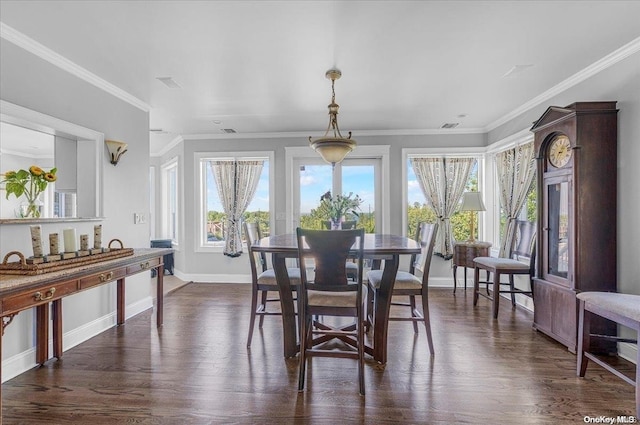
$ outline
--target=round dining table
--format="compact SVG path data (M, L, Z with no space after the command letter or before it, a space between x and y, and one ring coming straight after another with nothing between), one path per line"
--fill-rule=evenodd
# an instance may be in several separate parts
M387 358L387 340L389 316L393 286L398 269L400 255L406 255L417 254L421 252L421 245L413 239L402 236L387 234L366 234L364 244L364 257L373 260L373 268L379 268L383 262L383 274L381 284L377 293L375 313L373 320L373 346L366 346L364 351L381 364L386 364ZM271 254L273 266L279 289L282 314L284 353L285 358L294 357L299 351L299 346L294 302L286 264L286 258L296 258L298 254L296 234L292 233L265 237L256 242L250 249Z

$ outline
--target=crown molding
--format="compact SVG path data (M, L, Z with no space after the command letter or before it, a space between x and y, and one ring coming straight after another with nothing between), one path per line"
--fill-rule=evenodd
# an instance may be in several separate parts
M308 132L283 132L263 133L259 132L253 133L221 133L199 134L182 134L183 140L211 140L246 139L283 138L295 138L307 140L309 137L320 137L321 133L314 136L311 134L318 131L310 131ZM463 128L461 129L422 129L400 130L361 130L352 131L354 139L357 141L358 137L385 136L443 135L458 134L473 134L484 133L484 129L480 128Z
M165 146L158 152L153 153L155 152L150 153L151 158L152 157L161 157L168 153L171 150L185 140L182 136L179 135L173 139Z
M43 45L25 35L0 21L0 37L52 64L120 99L145 112L152 110L150 105L96 75Z
M502 117L486 126L483 132L489 132L513 119L538 105L561 93L583 81L610 67L624 59L640 51L640 36L625 45L568 78L544 92Z

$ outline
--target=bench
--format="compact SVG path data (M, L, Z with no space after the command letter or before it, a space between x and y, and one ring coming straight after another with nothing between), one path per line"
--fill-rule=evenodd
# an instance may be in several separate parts
M635 382L627 376L590 352L592 338L603 338L612 339L618 342L629 342L638 344L638 340L609 336L592 334L590 328L590 315L594 314L606 318L626 327L633 329L640 335L640 295L636 295L605 292L585 292L577 294L579 302L579 319L577 365L577 374L581 377L585 376L588 360L591 360L635 387L636 417L640 417L640 348L637 353Z

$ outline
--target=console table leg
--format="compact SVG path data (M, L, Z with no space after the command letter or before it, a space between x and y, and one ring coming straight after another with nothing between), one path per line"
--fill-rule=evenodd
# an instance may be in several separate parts
M36 306L36 362L40 365L44 364L48 358L49 309L49 303Z
M125 287L125 282L124 278L117 280L117 325L121 325L125 323L125 293L124 295Z
M58 359L62 358L63 348L62 318L62 299L57 299L52 302L53 330L53 355Z
M163 284L164 266L161 264L157 271L157 294L156 298L157 310L157 327L162 326L163 322L163 295L164 297L163 288Z

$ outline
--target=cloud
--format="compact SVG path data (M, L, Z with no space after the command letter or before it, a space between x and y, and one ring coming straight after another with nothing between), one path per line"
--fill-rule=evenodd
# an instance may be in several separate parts
M309 186L317 183L317 179L314 176L310 175L302 175L300 178L300 185L303 186Z

